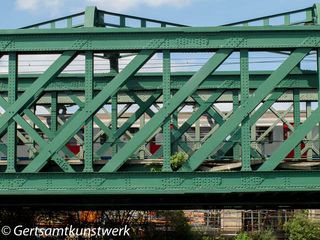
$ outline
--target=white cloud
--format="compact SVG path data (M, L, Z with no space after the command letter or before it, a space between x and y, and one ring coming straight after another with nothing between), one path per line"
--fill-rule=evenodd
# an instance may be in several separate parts
M16 0L16 7L20 10L30 11L34 11L38 9L40 1L38 0Z
M152 7L169 6L178 7L182 7L190 4L192 0L116 0L112 1L106 0L79 0L75 2L77 2L81 5L95 5L104 10L113 11L125 11L143 6ZM15 4L17 9L23 11L33 12L42 11L49 11L52 16L59 12L64 5L69 2L65 0L15 0Z
M95 5L100 8L104 10L111 11L127 11L127 10L143 6L155 7L166 6L182 7L187 5L191 3L191 0L118 0L114 1L100 0L86 0L88 4L93 5Z
M43 10L50 10L51 15L52 14L56 14L63 5L64 4L64 0L44 0L46 1L40 0L16 0L16 6L18 10L33 12Z

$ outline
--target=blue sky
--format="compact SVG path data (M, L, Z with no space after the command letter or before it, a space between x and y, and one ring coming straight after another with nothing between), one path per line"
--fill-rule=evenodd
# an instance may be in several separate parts
M313 0L270 0L266 1L248 0L112 0L17 0L2 0L0 12L0 29L16 28L51 19L82 11L87 5L95 5L105 10L163 20L176 22L193 26L204 26L217 25L281 12L298 9L311 6L317 1Z

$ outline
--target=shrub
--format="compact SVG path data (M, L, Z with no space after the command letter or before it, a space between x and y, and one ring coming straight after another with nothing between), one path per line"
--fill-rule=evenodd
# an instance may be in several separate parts
M188 158L188 155L186 153L182 152L179 152L175 153L175 154L171 156L170 161L171 166L173 170L176 170L180 168L183 164L184 163L185 163Z
M300 211L295 213L293 218L287 222L284 226L284 229L288 238L288 240L315 240L319 239L320 233L320 227L319 223L308 218L307 214L309 213L306 211Z
M234 240L252 240L249 235L245 232L242 232L240 233L236 236Z
M266 230L265 230L253 233L251 237L252 237L252 240L277 240L277 239L274 232L272 230L268 229Z

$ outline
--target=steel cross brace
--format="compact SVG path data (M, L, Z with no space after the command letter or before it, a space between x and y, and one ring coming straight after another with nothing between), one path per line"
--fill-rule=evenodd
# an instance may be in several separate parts
M223 94L223 90L217 90L205 101L204 101L200 103L199 101L199 108L194 112L192 114L182 125L179 129L175 130L172 135L171 138L171 143L178 141L181 136L199 119L203 113L205 113L216 100ZM163 152L162 150L162 146L150 157L153 158L160 158Z
M37 101L38 98L41 94L43 90L49 83L53 79L74 59L76 55L76 51L66 51L39 77L15 102L10 105L0 119L0 135L5 131L12 118L17 114L21 113L25 109L29 108L33 103Z
M47 144L47 142L41 138L34 128L31 127L29 123L18 114L13 117L13 119L39 144L40 148L41 148ZM33 114L30 109L26 109L24 112L30 119L38 124L39 128L45 132L45 133L48 137L53 136L51 131L35 116ZM74 172L73 168L63 159L57 154L54 154L52 160L56 162L61 169L66 172ZM9 105L1 96L0 98L0 103L5 110ZM37 119L38 122L36 122L36 119Z
M310 149L316 154L319 155L319 150L312 144L311 143L311 147L307 145L304 145L306 146L302 149L301 150L301 155L302 155L307 151ZM319 135L318 133L315 137L308 141L310 141L315 142L318 138L319 140Z
M221 126L227 119L223 119L226 117L222 117L221 113L220 113L214 108L210 106L207 111L207 112L217 123L217 124ZM204 99L203 101L199 96L196 95L193 95L192 98L200 105L204 103ZM251 149L251 153L253 156L257 156L256 152L255 151ZM208 136L213 135L211 134L215 131L210 131L210 135ZM229 140L231 141L234 137L235 135ZM207 136L204 138L208 138ZM216 129L215 127L213 130Z
M293 148L298 145L301 141L306 135L308 133L312 130L312 128L316 126L317 123L319 123L320 115L320 108L318 107L310 116L310 117L305 120L303 124L299 125L292 134L272 155L258 170L259 171L270 171L274 170Z
M279 114L277 110L272 107L270 107L270 109L279 119L281 121L286 124L287 124L287 125L290 131L291 130L293 132L295 131L295 127L284 117L284 115ZM305 143L306 143L307 140L305 136L303 140L301 141ZM300 116L300 112L299 110L299 114ZM295 107L293 106L292 106L293 108Z
M54 138L56 134L51 131L30 109L25 109L23 113L36 125L37 125L42 132L50 139L52 139ZM62 149L62 150L68 157L72 158L76 157L73 152L71 152L65 145ZM9 106L8 105L5 100L1 97L0 98L0 105L7 106ZM35 137L39 139L40 137L37 132L33 132L39 136L37 137ZM34 133L32 136L29 132L30 136L34 138Z
M250 126L253 126L264 113L282 96L285 91L286 90L276 89L268 99L254 112L250 118ZM224 156L230 148L231 149L234 145L234 143L230 141L226 143L217 151L216 157L221 155ZM240 130L238 129L231 138L232 139L234 139L235 135L240 136Z
M68 155L68 157L76 157L66 146L63 150L66 155ZM77 142L78 144L83 145L84 142L79 135L75 135L74 138ZM57 123L58 123L61 125L59 126L63 126L65 122L60 118L61 117L56 116ZM34 121L35 124L39 126L39 125L43 125L43 128L47 127L39 120L38 119L36 124ZM46 134L50 139L55 138L53 137L57 134L54 133L53 135L52 133L50 137ZM44 108L48 110L49 112L49 107L44 106ZM41 130L44 132L48 132L47 130L45 131ZM35 114L34 117L36 117ZM72 94L68 95L69 96ZM41 127L40 129L42 129ZM50 136L50 133L49 134Z
M25 109L23 113L35 124L36 124L43 133L48 136L49 139L54 137L55 136L37 116L35 116L33 112L29 109ZM36 139L41 139L41 138L36 131L34 131L29 128L28 127L29 131L27 133L31 136ZM65 154L71 157L74 157L74 154L66 147L65 147L61 150L63 150ZM4 109L10 105L0 96L0 105L2 105ZM18 131L18 137L25 143L29 141L19 132ZM16 120L20 123L25 120L19 115L17 115L20 120ZM35 149L32 145L28 147L31 148L33 152L37 152L39 150ZM28 124L27 121L26 124ZM16 115L14 118L15 119Z
M311 50L311 48L298 48L292 52L292 53L277 70L270 75L267 80L263 82L251 97L249 97L247 101L241 104L241 105L219 129L205 142L199 150L195 152L187 162L181 167L180 171L193 171L197 169L208 156L215 149L234 131L244 118L252 112L258 105L275 87L285 76L291 72L294 68Z
M104 124L98 117L94 116L93 121L94 119L94 121L102 130L106 135L111 136L112 134L111 129ZM76 96L72 94L72 95L68 96L74 101L72 102L76 103L79 107L81 111L84 107L85 105L85 103L84 103Z
M207 110L207 112L217 123L217 124L221 126L227 119L224 118L226 117L222 117L221 113L218 112L215 108L211 107ZM202 104L203 102L203 100L199 97L197 97L193 96L193 98L198 104ZM251 149L251 155L255 157L258 156L258 155L254 149ZM215 130L213 131L209 131L210 135L205 137L206 138L208 138ZM231 142L234 137L239 135L234 135L230 140ZM202 141L203 143L203 140Z
M97 112L99 108L115 94L146 62L153 56L154 51L150 50L142 50L120 73L115 76L113 80L109 83L90 101L86 102L85 107L81 110L77 111L74 115L64 126L58 133L54 139L46 144L43 149L39 154L22 172L36 172L41 170L51 156L55 154L55 152L62 148L66 143L81 127L86 120L91 116Z
M129 141L122 149L122 150L113 157L101 170L101 172L113 172L120 168L128 159L141 145L145 140L150 137L169 115L173 113L185 99L192 94L207 77L215 71L228 56L232 53L232 49L221 49L216 52L199 71L192 76L188 82L178 90L167 103L165 107L159 110L148 122L142 130L135 134L134 138Z
M280 115L278 116L282 118L279 118L269 127L268 128L262 135L261 133L261 136L255 141L259 142L262 142L270 132L271 131L272 131L277 124L281 121L282 121L283 117L284 119L285 117L293 108L292 104L290 107L281 114L278 114Z
M118 115L118 116L120 119L122 115L130 108L131 104L127 104L123 107L125 108L122 108ZM96 142L99 137L106 132L102 131L104 130L100 130L94 137L94 140L92 141ZM111 123L112 122L108 122L105 126L108 128L110 127Z
M137 101L137 97L133 99L135 99L140 107L123 125L118 129L114 135L114 141L105 143L100 147L96 153L98 156L102 156L106 150L110 147L115 143L116 139L118 139L129 129L131 125L135 123L141 116L143 114L146 112L152 117L154 114L154 112L150 110L150 106L160 97L161 93L155 93L152 95L144 102L140 99L140 101Z

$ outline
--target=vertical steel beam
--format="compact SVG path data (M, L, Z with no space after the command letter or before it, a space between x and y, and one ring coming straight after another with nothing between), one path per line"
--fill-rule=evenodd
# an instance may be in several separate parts
M51 128L52 133L54 133L56 132L58 128L57 124L57 120L58 104L58 96L57 92L52 92L51 95L51 118L50 125L52 126L48 126Z
M115 143L112 146L112 156L114 156L117 152L117 145L118 139L115 138L116 132L117 134L118 124L118 119L117 121L118 115L118 101L117 94L116 94L112 96L111 101L111 122L112 134L110 138L111 141Z
M90 116L87 121L85 125L84 132L84 172L93 172L93 116ZM85 99L86 103L92 100L93 96L93 86L94 68L94 64L93 62L94 60L92 51L86 51L85 56Z
M103 14L99 14L99 12L96 7L92 6L88 6L85 10L85 16L84 23L84 27L104 27L104 23Z
M239 160L240 158L241 153L241 149L239 143L239 142L241 135L241 130L238 135L235 135L234 139L230 138L229 141L234 141L233 154L233 159ZM234 112L238 109L239 105L239 95L237 90L235 90L231 93L233 93L233 112Z
M9 124L8 128L7 139L8 148L7 149L7 167L6 172L15 172L16 170L17 148L17 125L15 121L14 121ZM17 70L18 66L17 62L18 60L18 56L16 52L11 52L13 53L9 53L9 65L8 74L9 72L8 81L8 102L9 104L13 104L16 100L17 96Z
M251 127L251 144L250 144L253 149L257 149L258 147L256 136L256 124L253 124ZM263 152L263 150L261 154L265 154ZM251 126L251 122L250 120L250 124Z
M242 166L241 170L244 171L250 171L251 169L250 156L250 137L251 139L250 130L249 113L247 113L247 115L244 119L241 124L241 154ZM244 49L240 50L240 60L241 94L241 104L245 103L248 100L249 96L249 72L248 55L248 51L247 49Z
M308 160L312 160L313 150L312 151L313 146L312 131L310 131L307 135L307 142L306 146L307 148L307 158ZM306 118L307 120L310 116L312 112L311 105L311 101L306 101Z
M170 53L168 50L164 50L166 51L163 51L163 107L167 109L167 105L170 100L171 96L171 81L170 77L171 73L171 66ZM171 117L169 114L165 120L164 119L163 130L163 162L162 171L170 171L172 170L170 165L171 149L171 132L170 127L171 121Z
M176 110L172 113L172 129L174 129L175 130L179 128L178 121L178 117L179 113L178 109ZM177 153L178 151L178 141L180 140L173 142L172 147L172 153Z
M320 105L320 48L318 48L317 51L317 74L318 80L317 78L318 82L318 109ZM318 158L320 158L320 123L318 123L319 139L318 146L319 150L319 154Z
M298 89L294 89L293 92L293 96L294 114L294 128L295 130L299 127L300 123L300 113L301 115L300 108L300 92ZM298 144L294 149L294 158L296 159L300 159L301 155L301 151L300 144Z
M315 24L319 25L320 23L320 3L316 3L315 5L314 3L313 10L314 8L313 13L313 20Z
M114 143L112 146L112 156L116 154L118 150L118 140L115 136L118 128L118 95L117 93L113 95L111 99L111 125L112 135L108 138ZM110 73L114 74L118 74L119 72L119 55L117 54L113 54L115 55L111 55L109 59L110 63Z
M143 145L140 148L139 153L139 157L142 161L145 157L145 155L146 147L147 146ZM142 129L145 125L145 114L142 114L141 118L140 116L140 129Z
M195 132L194 145L194 149L199 149L201 145L200 143L201 137L201 133L200 122L201 116L195 123ZM195 112L198 108L199 107L195 106L194 107L193 111Z
M69 17L68 19L67 17L67 28L72 28L73 23L72 18L73 17Z
M285 16L284 14L284 25L290 25L290 20L291 22L290 18L290 14L286 14Z

